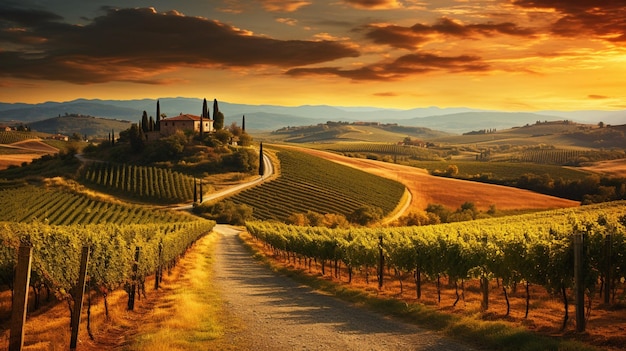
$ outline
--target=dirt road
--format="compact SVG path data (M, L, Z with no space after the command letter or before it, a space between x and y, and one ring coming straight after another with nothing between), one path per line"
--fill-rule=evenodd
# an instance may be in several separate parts
M227 226L217 226L215 231L220 237L215 250L214 271L213 276L224 303L224 309L229 319L237 321L238 328L226 328L224 339L231 345L237 345L233 350L377 350L466 350L470 348L444 338L433 332L421 329L415 326L389 319L379 315L350 305L333 297L316 292L305 286L300 285L286 277L276 275L253 260L236 235L238 231Z

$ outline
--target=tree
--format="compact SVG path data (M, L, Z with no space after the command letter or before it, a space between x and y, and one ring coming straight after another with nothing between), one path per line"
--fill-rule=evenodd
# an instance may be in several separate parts
M200 139L202 140L204 133L204 119L207 118L208 120L208 110L206 98L203 100L202 115L201 113L200 126Z
M239 145L242 146L250 146L252 143L253 139L249 134L245 133L243 133L239 138Z
M379 220L383 217L383 212L381 208L375 207L369 205L365 205L358 208L347 217L350 222L365 226Z
M128 135L132 150L137 153L142 151L145 147L143 130L139 128L140 127L136 124L132 124L129 130Z
M264 144L260 143L259 163L259 174L260 176L264 176L265 170L264 160L263 149L263 145Z
M218 111L213 117L214 121L213 125L215 130L219 130L223 129L224 125L224 116L222 112Z
M160 119L161 121L160 105L159 100L157 100L156 117L156 123L155 127L156 131L160 131Z
M244 133L245 131L246 126L245 123L245 115L243 115L242 120L242 129Z
M223 128L224 126L224 115L219 110L218 103L216 99L214 99L213 108L214 130L219 130Z
M149 131L149 124L147 112L144 109L142 116L141 124L141 128L144 133Z

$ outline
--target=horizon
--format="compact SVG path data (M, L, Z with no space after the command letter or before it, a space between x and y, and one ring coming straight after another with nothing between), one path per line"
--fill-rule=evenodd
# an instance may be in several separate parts
M268 103L253 104L242 102L225 101L217 99L219 103L253 106L265 106L290 108L311 107L328 107L360 112L359 109L366 111L386 110L397 111L405 111L423 109L437 109L441 110L454 109L466 109L470 112L483 112L487 113L491 112L506 113L529 113L529 114L545 112L555 112L559 113L576 112L619 112L626 111L626 107L613 109L584 109L562 110L551 109L537 110L502 110L470 107L466 106L419 106L405 108L383 107L371 105L351 105L308 104L292 105L283 105ZM117 101L124 102L150 100L155 101L169 99L196 99L201 101L205 98L199 97L180 96L174 97L160 97L156 98L148 97L143 97L123 99L111 99L78 97L70 100L60 101L49 100L45 101L31 103L19 101L13 102L0 101L0 104L10 104L17 105L21 104L30 105L36 105L50 103L62 104L69 103L80 100L91 101ZM210 99L206 97L208 102Z
M553 0L446 0L436 1L359 0L319 1L246 0L188 1L159 0L153 8L138 0L111 0L107 2L11 0L0 4L0 58L4 64L0 67L0 96L8 103L34 103L71 101L77 99L130 100L178 95L201 99L208 92L220 96L220 101L244 101L248 105L367 107L404 110L428 106L443 108L465 108L511 112L559 111L617 111L626 109L626 67L623 63L626 56L626 4L618 0L604 2Z

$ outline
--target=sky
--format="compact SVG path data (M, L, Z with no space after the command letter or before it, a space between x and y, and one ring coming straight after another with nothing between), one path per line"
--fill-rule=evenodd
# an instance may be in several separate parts
M131 0L3 0L0 4L0 102L23 102L68 101L79 98L128 100L145 98L190 97L213 99L234 103L296 106L303 105L364 106L404 109L423 107L465 107L506 111L577 110L626 110L626 1L620 0L223 0L216 1L176 0L141 1Z

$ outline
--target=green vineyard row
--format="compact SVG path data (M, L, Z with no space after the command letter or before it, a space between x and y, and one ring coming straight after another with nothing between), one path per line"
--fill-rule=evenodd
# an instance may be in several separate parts
M39 134L31 132L15 131L6 131L2 130L4 131L0 131L0 144L10 144L21 141L31 139L37 139Z
M68 298L77 281L82 246L89 246L91 251L87 273L90 280L90 286L101 291L111 291L133 280L133 267L135 250L138 246L141 252L135 281L143 281L147 275L155 273L157 268L172 265L197 239L211 231L215 223L207 220L135 225L118 225L114 224L92 225L55 226L39 223L26 224L22 223L0 222L0 285L12 285L14 271L16 264L17 250L21 243L30 243L32 250L31 287L43 284L53 290L59 297Z
M356 153L368 153L388 155L405 156L421 160L431 160L440 159L440 155L432 150L422 147L385 143L357 142L351 143L340 143L325 145L322 149L338 152L345 154Z
M294 213L305 213L310 210L321 213L335 213L347 216L360 207L370 205L381 208L385 214L391 212L398 204L404 192L404 186L397 182L384 178L375 176L365 172L300 152L280 148L277 153L280 160L281 174L279 178L242 192L228 199L237 204L245 204L254 208L254 218L261 220L285 220Z
M607 275L606 267L610 265L609 278L613 291L626 280L626 201L552 211L524 215L459 223L417 227L332 229L318 227L301 227L269 222L249 222L246 227L252 235L289 256L313 259L320 263L341 262L351 271L365 271L378 265L380 248L387 266L402 272L416 272L433 280L445 276L455 282L471 279L497 279L506 287L525 283L544 287L549 293L557 294L573 286L574 275L573 264L572 233L584 233L584 273L587 292L591 295L599 291L599 282L605 282ZM610 255L605 251L607 236L611 241Z
M31 223L38 222L54 225L82 225L108 223L114 223L120 225L177 222L190 220L194 217L181 213L146 208L145 206L130 205L103 201L88 196L60 190L33 186L25 186L21 187L0 190L0 204L3 208L0 212L0 221Z
M178 172L174 172L169 169L131 165L104 163L92 163L83 170L81 180L87 184L116 191L132 197L147 200L152 200L169 203L184 202L193 198L194 184L194 178Z

